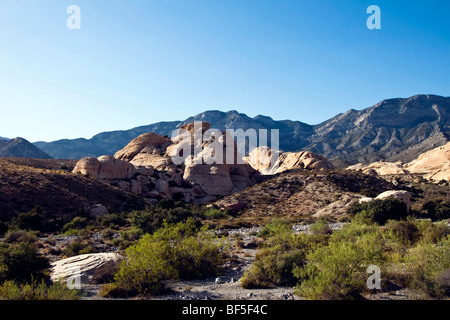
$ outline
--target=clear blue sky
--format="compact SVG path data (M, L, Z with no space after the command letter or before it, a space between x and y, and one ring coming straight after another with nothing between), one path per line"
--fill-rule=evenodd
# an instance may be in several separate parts
M291 119L316 124L349 109L364 109L386 98L407 97L422 93L450 96L450 1L412 1L390 0L357 1L343 0L141 0L0 0L0 136L12 137L21 136L31 141L49 141L65 138L90 137L98 132L125 129L161 121L181 120L206 110L217 109L225 111L234 109L252 116L263 114L278 120ZM71 3L81 7L81 30L69 30L66 26L66 9ZM368 30L366 8L373 3L381 8L381 30Z

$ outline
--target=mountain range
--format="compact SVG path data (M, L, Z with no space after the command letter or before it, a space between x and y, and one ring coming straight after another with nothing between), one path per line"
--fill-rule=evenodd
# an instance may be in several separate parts
M317 125L312 125L292 120L277 121L267 116L259 115L252 118L236 111L207 111L181 121L161 122L138 127L132 129L99 133L90 139L67 139L50 142L34 142L36 146L52 157L62 159L78 159L89 156L112 155L126 145L129 141L146 132L153 132L163 135L170 135L172 131L193 121L203 121L211 123L212 127L218 129L280 129L280 150L289 151L308 150L321 155L341 166L360 162L368 163L380 160L407 162L417 158L419 154L444 144L450 140L450 98L434 95L416 95L409 98L398 98L384 100L371 107L361 110L351 109Z

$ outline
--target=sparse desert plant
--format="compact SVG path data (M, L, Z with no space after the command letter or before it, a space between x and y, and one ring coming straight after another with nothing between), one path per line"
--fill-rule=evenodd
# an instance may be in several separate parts
M79 230L85 228L87 224L87 218L83 217L75 217L72 221L64 225L62 231L66 233L67 232L71 230Z
M45 272L49 265L48 259L39 254L33 244L28 242L19 242L21 243L8 244L0 243L0 283L4 281L11 280L23 283L30 281L33 279L41 279L45 278Z
M90 245L86 243L76 240L71 242L65 250L64 252L66 257L69 257L84 254L92 253L96 253L97 251Z
M33 230L42 231L44 230L45 218L44 213L42 207L37 206L30 211L25 213L21 213L13 219L13 224L16 224L19 229L26 230Z
M138 243L126 249L126 259L121 263L120 268L114 278L114 282L103 287L101 294L108 296L154 295L164 292L166 280L179 278L188 279L205 277L217 274L224 261L225 253L217 242L217 238L204 231L199 231L194 220L190 218L184 223L180 222L174 225L165 223L163 227L152 234L145 234Z
M205 217L209 219L224 219L228 218L228 214L225 212L221 210L213 208L209 208L205 213Z
M361 293L365 288L365 282L367 277L365 273L367 266L373 264L381 266L385 259L383 255L383 243L381 235L376 231L372 231L362 225L354 225L352 226L335 232L331 237L328 245L310 252L306 257L307 264L302 267L295 268L294 274L299 280L297 287L297 292L304 297L308 299L319 300L357 299L361 297Z
M100 234L102 238L102 239L107 240L111 240L114 236L116 233L112 229L108 228L107 228L103 230L102 230Z
M17 243L21 242L34 243L37 239L36 235L34 233L25 231L23 230L14 230L16 231L11 231L6 234L4 240L2 240L6 243Z
M332 232L331 228L330 228L328 223L326 219L324 218L317 220L316 222L311 225L309 230L314 234L331 234Z
M267 250L257 256L257 258L250 268L248 272L246 272L241 280L242 287L246 289L259 288L268 288L280 285L294 285L296 282L293 271L296 266L302 266L305 262L305 251L298 249L286 252L275 250L277 251L271 251Z
M68 289L66 284L59 282L48 285L43 281L39 282L33 281L30 283L21 284L14 281L6 281L0 285L0 300L79 300L84 294L82 291L74 289Z
M450 282L449 278L450 262L450 237L447 236L443 241L437 244L427 243L429 244L420 243L417 247L412 249L408 255L407 260L410 278L407 284L408 287L420 293L423 299L427 299L432 298L437 299L441 299L450 297Z
M445 219L449 219L450 217L450 202L445 201L441 200L437 200L433 201L430 201L426 203L422 206L422 211L430 218L434 221L444 220Z
M412 219L400 221L393 220L389 220L386 224L387 229L392 232L394 237L403 244L410 246L416 243L421 237L421 233L419 229L416 224L416 221Z

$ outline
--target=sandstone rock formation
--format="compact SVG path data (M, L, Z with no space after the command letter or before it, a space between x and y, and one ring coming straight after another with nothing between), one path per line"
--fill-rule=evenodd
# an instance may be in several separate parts
M210 123L191 123L183 126L178 130L179 134L171 139L154 133L146 133L134 139L121 150L117 151L114 156L102 156L98 158L84 158L78 162L73 173L88 174L98 178L107 180L124 190L145 196L151 199L166 198L172 198L188 202L193 201L201 202L232 193L241 191L255 183L255 178L259 173L241 159L238 154L234 139L225 132L210 130ZM185 161L179 162L174 160L175 156L180 156ZM200 135L192 134L198 129Z
M425 178L433 181L438 182L442 180L450 181L450 141L445 145L426 152L422 154L416 159L405 165L405 169L412 173L425 173Z
M150 167L157 169L163 169L169 165L170 165L171 161L170 157L165 156L167 147L172 144L171 139L152 132L145 133L132 140L125 148L116 152L114 157L118 159L128 161L135 166Z
M249 157L245 158L246 162L250 164L254 169L265 175L271 175L295 169L316 170L326 170L333 169L333 165L325 158L309 151L291 152L282 153L281 151L275 152L265 146L259 147L250 152Z
M95 253L93 254L88 254L80 255L64 259L51 263L51 275L50 277L53 282L59 281L63 281L69 278L80 276L80 279L83 284L87 284L91 280L95 273L95 271L101 268L110 261L117 262L122 258L118 253Z
M404 164L400 162L394 162L396 163L380 161L367 165L360 164L349 166L348 170L358 171L360 170L365 173L369 174L374 171L379 175L402 174L423 174L424 178L434 182L439 182L443 180L450 181L450 142L445 145L434 149L433 149L422 154L416 159L408 163Z

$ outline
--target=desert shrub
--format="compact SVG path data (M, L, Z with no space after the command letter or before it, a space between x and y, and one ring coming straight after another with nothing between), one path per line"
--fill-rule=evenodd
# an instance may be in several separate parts
M66 257L69 257L83 254L96 253L97 251L90 245L80 241L76 240L71 242L65 250L64 253Z
M205 213L205 217L209 219L224 219L228 218L228 217L227 213L221 210L214 208L209 208Z
M185 279L202 278L217 274L224 261L225 255L215 237L203 230L199 231L195 221L191 218L184 222L170 225L166 222L163 226L152 234L145 234L138 243L126 249L126 256L114 278L114 282L103 287L101 294L109 296L154 295L165 291L165 280L181 278Z
M434 221L444 220L445 219L449 219L450 217L450 202L440 200L436 200L434 201L430 201L426 203L422 206L422 212L425 212L426 215Z
M444 299L450 297L450 281L449 277L450 265L450 238L448 237L438 244L421 244L411 250L407 258L409 278L407 282L408 287L416 291L424 298Z
M114 236L116 233L116 232L109 228L105 228L107 229L102 230L100 234L102 238L102 239L107 240L111 240Z
M158 207L150 208L146 210L142 211L136 211L131 214L132 217L131 220L132 227L139 228L145 233L152 233L156 230L162 227L165 221L169 223L176 223L184 221L193 216L193 212L191 207L187 207L180 204L176 206L174 201L161 201Z
M75 217L72 221L64 225L62 230L65 234L66 233L71 230L78 230L83 229L86 227L87 223L87 218L83 217Z
M46 268L50 267L47 259L39 254L33 244L26 242L21 242L16 244L4 244L0 243L0 283L9 280L13 280L22 283L29 281L33 278L36 279L44 279Z
M332 231L326 219L323 218L318 220L314 223L311 225L309 230L314 234L331 234Z
M42 281L39 284L36 280L29 283L21 284L14 281L6 281L0 285L0 300L78 300L83 294L81 291L68 289L65 283L59 282L49 285Z
M37 239L36 235L34 233L28 232L21 230L14 230L16 231L11 231L6 234L4 240L2 240L6 243L17 243L21 242L34 243Z
M437 244L448 235L450 234L450 231L448 226L445 222L433 223L429 221L425 220L421 220L416 222L421 234L421 242L426 243Z
M116 227L121 227L125 226L128 222L126 218L121 214L106 214L102 216L97 218L97 225L100 225L104 227L108 227L112 229L116 229Z
M306 257L307 253L319 247L326 245L329 235L321 234L309 235L302 233L295 235L291 227L287 221L278 219L274 219L271 223L266 224L265 229L263 227L262 234L266 237L263 247L264 249L258 252L255 257L256 261L251 266L249 270L244 275L241 281L242 287L249 289L252 288L266 288L281 285L293 285L297 282L292 271L297 267L303 266L306 261Z
M374 264L380 266L384 262L383 249L383 242L380 234L369 226L353 224L351 226L335 232L330 238L328 245L312 251L306 256L307 264L302 267L298 267L294 269L294 274L299 280L297 287L297 292L304 297L308 299L321 300L357 299L365 288L365 283L367 279L366 269L368 265Z
M137 228L132 228L129 230L124 230L119 232L120 235L123 240L132 241L139 240L143 233L143 232L141 229Z
M408 220L399 221L393 220L389 220L386 224L387 229L392 232L393 236L401 243L405 245L412 245L416 243L421 237L421 233L414 220L410 219Z
M21 213L13 219L13 224L17 225L18 228L24 230L32 230L43 231L44 229L45 216L42 208L37 206L30 211L26 213Z
M270 237L279 234L291 233L292 229L290 225L288 220L284 219L277 218L273 218L270 222L265 225L257 235L257 236L262 237Z
M402 201L397 199L390 198L388 199L382 199L384 200L377 199L369 202L357 203L353 204L348 208L347 213L352 214L356 214L356 219L362 222L369 223L374 222L380 225L384 225L388 220L402 220L406 219L409 213L408 213L406 204Z
M246 272L241 280L242 287L246 289L259 288L268 288L279 285L294 285L296 282L293 272L294 267L301 266L305 263L305 251L300 249L284 252L279 250L273 251L266 250L265 254L260 254L247 273Z

